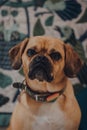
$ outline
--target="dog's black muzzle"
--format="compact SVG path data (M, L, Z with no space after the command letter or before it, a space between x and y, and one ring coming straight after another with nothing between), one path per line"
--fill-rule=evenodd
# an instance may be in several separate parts
M39 81L43 81L44 80L48 82L51 82L53 80L53 76L51 75L53 68L52 70L52 66L50 62L46 56L40 55L38 56L36 56L30 64L29 69L29 73L28 74L29 78L33 80L34 79L38 79Z

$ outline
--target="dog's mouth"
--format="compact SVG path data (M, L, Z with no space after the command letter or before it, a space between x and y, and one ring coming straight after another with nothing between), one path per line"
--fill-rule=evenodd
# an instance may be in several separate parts
M42 68L44 67L39 66L34 68L30 71L29 70L29 75L28 73L29 78L33 80L34 79L38 79L40 81L47 80L45 81L51 82L53 80L53 76L52 78L51 74L50 74L45 70L47 69Z
M44 62L44 60L42 61L36 61L36 59L34 59L31 63L29 67L29 71L28 75L31 80L32 80L36 79L40 81L44 81L44 80L48 82L51 82L53 80L53 76L51 75L52 69L52 67L50 63L46 58Z

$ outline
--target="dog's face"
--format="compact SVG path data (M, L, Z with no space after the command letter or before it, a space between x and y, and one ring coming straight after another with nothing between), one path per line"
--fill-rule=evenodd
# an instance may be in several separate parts
M46 84L52 84L60 82L65 76L72 77L76 75L81 67L82 63L79 57L75 51L69 46L71 45L65 45L61 40L54 38L49 37L37 36L38 37L33 37L29 39L27 38L21 43L12 48L9 53L12 61L12 65L14 69L19 69L23 64L23 68L25 76L27 83L35 89L35 85L36 87L37 85L36 90L40 89L45 91L48 88L44 88L46 87ZM39 87L42 86L42 88Z

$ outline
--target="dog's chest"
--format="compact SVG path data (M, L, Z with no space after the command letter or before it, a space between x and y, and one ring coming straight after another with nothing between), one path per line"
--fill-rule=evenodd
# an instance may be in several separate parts
M39 129L44 130L59 130L57 129L62 130L63 130L66 124L65 119L66 121L65 117L65 113L64 115L63 111L60 110L59 106L55 104L56 105L47 106L43 107L43 105L39 110L36 117L35 118L32 124L32 130L41 130Z

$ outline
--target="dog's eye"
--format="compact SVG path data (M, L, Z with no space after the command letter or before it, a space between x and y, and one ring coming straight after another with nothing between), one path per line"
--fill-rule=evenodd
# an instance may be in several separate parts
M29 57L35 55L37 52L33 49L28 49L27 52L27 54Z
M58 60L61 58L61 54L58 52L52 52L50 55L50 56L52 59L57 61Z

